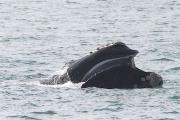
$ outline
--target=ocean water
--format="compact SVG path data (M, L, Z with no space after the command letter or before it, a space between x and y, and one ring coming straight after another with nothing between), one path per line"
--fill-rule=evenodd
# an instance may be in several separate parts
M180 118L180 38L180 0L0 0L0 112L0 120L179 120ZM79 84L73 84L69 82L64 85L45 86L40 84L39 81L50 77L54 74L59 74L64 70L65 65L69 61L78 59L86 55L91 51L108 43L118 42L119 41L126 43L131 48L140 51L135 59L136 65L143 70L156 72L163 76L164 82L163 88L153 89L134 89L130 90L106 89L93 88L81 89Z

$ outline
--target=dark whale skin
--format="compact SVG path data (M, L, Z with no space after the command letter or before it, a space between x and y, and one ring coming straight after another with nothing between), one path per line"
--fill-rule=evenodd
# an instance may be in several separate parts
M80 82L84 82L87 80L82 80L82 79L86 73L90 70L96 65L106 60L111 59L119 58L123 57L127 57L127 56L132 59L138 52L137 50L133 50L128 47L123 43L119 42L116 43L110 46L102 48L99 50L79 60L70 66L69 67L67 71L70 78L72 82L76 83Z

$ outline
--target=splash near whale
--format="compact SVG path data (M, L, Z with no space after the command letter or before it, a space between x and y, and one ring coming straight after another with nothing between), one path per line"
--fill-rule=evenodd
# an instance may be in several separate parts
M84 84L82 84L81 88L94 87L111 89L116 88L120 89L141 88L150 88L161 87L163 83L162 77L158 74L153 72L146 72L140 69L135 66L134 57L138 54L138 50L133 50L128 47L123 43L122 42L119 42L112 44L102 48L97 51L78 60L72 63L64 74L60 76L59 75L55 75L51 78L47 80L41 81L42 84L52 85L57 84L63 84L69 81L76 83L84 82Z

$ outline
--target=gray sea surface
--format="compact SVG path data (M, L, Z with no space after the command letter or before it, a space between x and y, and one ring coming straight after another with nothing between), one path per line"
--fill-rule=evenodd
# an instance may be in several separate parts
M0 0L0 120L180 120L180 0ZM69 61L78 59L89 54L90 51L94 51L97 47L101 47L108 43L113 43L119 41L126 43L131 48L140 51L135 59L136 65L143 70L156 72L163 76L164 82L163 88L151 89L135 89L129 90L89 88L85 89L81 89L79 84L73 84L69 82L64 85L55 85L51 86L41 85L38 81L50 77L54 74L59 74L65 70L64 66Z

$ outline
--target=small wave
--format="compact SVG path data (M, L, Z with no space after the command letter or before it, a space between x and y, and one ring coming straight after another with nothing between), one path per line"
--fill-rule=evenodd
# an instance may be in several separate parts
M118 109L123 109L118 107L116 108L106 108L94 109L94 111L103 111L116 112L120 110Z
M23 76L27 79L31 79L38 78L46 77L46 74L40 73L34 73L36 74L31 74Z
M43 120L41 119L40 119L32 117L20 115L16 115L14 116L7 116L7 118L16 118L14 119L19 118L20 118L28 120Z
M175 100L179 100L180 98L180 96L173 96L168 98L171 98L169 99Z
M174 60L166 58L162 58L158 59L154 59L150 61L167 61L168 62L169 61L173 61L174 63Z
M153 52L153 53L158 51L158 49L154 48L150 49L149 48L148 52Z
M168 71L179 71L180 69L180 67L174 67L167 70Z
M32 112L30 113L37 114L46 114L51 115L58 114L54 111L48 110L50 111L40 112Z
M163 113L170 114L178 114L180 113L176 111L172 111L170 112L165 112Z

